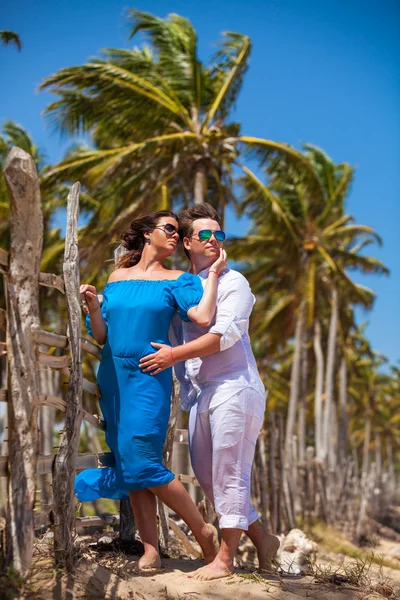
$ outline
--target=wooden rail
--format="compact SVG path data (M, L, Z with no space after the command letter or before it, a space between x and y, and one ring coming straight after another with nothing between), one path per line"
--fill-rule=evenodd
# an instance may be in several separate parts
M110 453L76 455L82 419L104 431L106 426L101 417L89 413L82 408L82 390L100 398L98 385L82 377L82 350L101 361L101 348L80 335L81 313L79 303L79 258L77 228L79 205L79 184L74 184L68 197L67 225L63 269L63 275L39 272L42 232L39 183L31 158L19 148L10 153L12 161L29 161L29 185L27 189L21 184L23 172L13 162L6 178L15 204L30 201L34 195L39 221L35 226L30 219L22 224L17 218L13 226L19 235L12 234L10 254L0 247L0 272L4 277L6 293L13 294L6 310L0 309L0 330L6 332L7 342L0 342L0 357L7 354L7 366L12 375L10 390L0 389L0 402L8 402L9 429L6 425L3 441L8 443L9 451L7 456L0 456L0 477L6 477L14 484L8 486L8 505L13 500L16 509L7 516L14 524L7 530L13 532L12 538L7 534L8 548L13 549L7 562L23 574L28 570L32 557L33 527L37 528L51 524L54 528L54 547L57 564L72 570L73 538L70 532L74 530L75 514L73 499L73 483L74 471L90 468L101 468L114 465L114 455ZM67 336L40 329L38 302L38 285L58 289L66 298L68 319ZM37 455L37 411L39 406L48 406L65 413L65 423L60 435L60 444L54 454ZM188 444L188 431L176 429L179 399L175 389L172 401L167 438L163 451L163 461L170 469L173 443ZM39 513L34 509L36 477L52 473L53 505L46 513ZM38 374L45 381L49 369L54 369L68 378L68 400L53 395L58 393L52 386L40 388ZM32 380L26 393L21 394L16 384L23 388L26 383L15 364L21 353L14 347L16 326L21 330L18 344L29 356L24 366L28 365ZM120 501L120 537L132 536L134 524L129 501ZM168 543L168 515L161 503L158 507L163 531L159 542L167 549ZM28 236L36 254L30 254L29 259L21 262L24 251L15 251L15 243L24 244ZM189 475L176 474L176 478L186 484L199 485L196 478ZM23 303L17 292L25 286L31 291L23 296ZM20 420L10 418L18 403ZM28 486L30 506L26 501L24 486ZM21 415L27 422L25 429L20 427ZM77 519L76 525L84 526L84 519ZM66 350L61 355L53 349ZM15 445L16 433L21 443ZM18 209L15 214L29 213ZM25 461L27 454L32 455L30 461ZM27 432L33 439L27 443ZM22 475L18 474L23 469L29 469ZM51 442L46 451L52 452ZM33 328L29 323L36 318ZM26 274L21 280L21 272ZM105 523L97 518L97 523ZM21 404L24 399L30 402ZM21 485L15 484L18 478Z
M114 458L112 452L106 452L97 454L79 454L77 459L76 470L81 470L89 468L98 468L115 465ZM40 455L37 464L37 476L52 473L52 467L55 455ZM188 444L188 430L176 429L174 439L174 443L181 444ZM8 456L0 456L0 477L4 477L8 475ZM199 485L195 477L181 474L175 476L183 483ZM6 390L0 390L0 399L3 397ZM98 419L103 423L102 428L104 428L104 421ZM89 415L94 419L97 417Z

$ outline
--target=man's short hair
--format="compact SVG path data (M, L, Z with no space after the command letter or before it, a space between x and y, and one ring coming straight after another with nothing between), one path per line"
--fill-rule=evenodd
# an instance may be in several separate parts
M221 220L217 212L214 207L207 203L202 203L182 211L179 214L179 232L182 241L184 237L190 238L193 234L193 221L200 219L212 219L220 224Z

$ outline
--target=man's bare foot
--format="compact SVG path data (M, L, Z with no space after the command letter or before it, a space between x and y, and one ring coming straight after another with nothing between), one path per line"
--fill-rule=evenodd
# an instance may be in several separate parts
M206 581L227 577L234 575L233 574L233 565L228 565L223 562L219 557L216 557L211 563L197 570L193 573L188 576L195 579Z
M204 533L202 533L202 538L198 540L202 550L204 558L206 564L212 563L216 557L219 549L218 537L218 533L215 527L210 524L206 524L204 529Z
M262 571L271 573L273 570L272 565L272 561L276 554L279 548L280 544L279 539L275 536L271 534L266 534L266 538L264 543L259 547L257 548L257 552L259 564L259 569Z

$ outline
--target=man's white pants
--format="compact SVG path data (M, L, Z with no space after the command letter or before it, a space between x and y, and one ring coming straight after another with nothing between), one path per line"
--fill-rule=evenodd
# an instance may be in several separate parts
M257 438L263 423L265 407L265 398L260 394L251 388L246 388L217 406L210 408L211 399L215 403L216 395L212 396L208 402L192 407L189 419L189 440L192 465L195 474L207 497L214 506L218 517L220 528L238 528L246 531L250 525L258 519L258 514L250 502L251 471Z

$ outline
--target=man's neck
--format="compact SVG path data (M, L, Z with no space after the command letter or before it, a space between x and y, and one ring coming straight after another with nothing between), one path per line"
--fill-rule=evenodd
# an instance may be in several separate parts
M206 260L198 260L191 258L191 261L190 272L194 274L197 274L206 269L210 268L213 263L216 262L214 258Z

